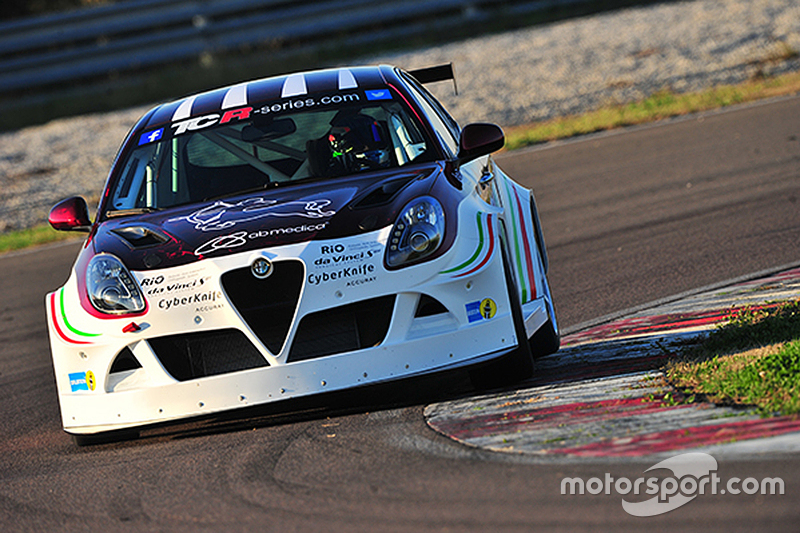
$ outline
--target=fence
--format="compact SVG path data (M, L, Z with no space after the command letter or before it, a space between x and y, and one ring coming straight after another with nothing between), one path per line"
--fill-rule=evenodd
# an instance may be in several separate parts
M377 42L429 31L434 20L439 31L447 31L448 25L469 19L481 24L498 16L515 17L558 6L592 3L592 0L403 0L322 0L301 3L283 0L138 0L0 24L0 96L23 93L102 77L201 57L205 54L215 55L252 47L264 47L274 53L310 45L337 36L367 47Z

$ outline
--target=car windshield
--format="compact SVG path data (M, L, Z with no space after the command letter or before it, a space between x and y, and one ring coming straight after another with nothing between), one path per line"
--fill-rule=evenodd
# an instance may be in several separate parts
M388 90L370 92L383 95L378 101L370 101L369 90L364 98L323 106L324 98L303 100L304 105L278 103L255 109L249 107L195 118L143 133L138 138L138 145L118 167L119 171L113 183L107 216L144 212L234 195L238 193L314 179L332 179L365 171L400 167L409 163L433 160L435 151L416 119L400 102L392 100ZM303 111L291 112L300 106Z

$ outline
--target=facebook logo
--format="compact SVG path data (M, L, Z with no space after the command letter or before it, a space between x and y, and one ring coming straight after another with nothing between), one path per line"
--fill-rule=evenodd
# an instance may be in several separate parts
M161 128L152 132L144 133L141 136L138 144L139 146L157 141L162 137L165 128Z
M366 91L367 100L387 100L392 99L391 92L387 89L380 90L370 90Z

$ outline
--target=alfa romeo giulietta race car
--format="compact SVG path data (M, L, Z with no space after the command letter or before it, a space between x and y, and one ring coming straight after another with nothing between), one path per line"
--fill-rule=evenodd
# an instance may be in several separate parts
M54 371L64 430L84 442L124 430L470 365L475 383L511 382L531 376L534 357L557 351L560 339L546 276L546 251L532 193L506 176L489 156L505 144L502 129L490 124L458 125L421 83L451 78L452 68L431 68L410 73L388 66L332 69L293 74L244 83L160 105L144 115L128 134L111 169L93 224L82 197L65 199L52 209L49 221L55 229L89 232L66 285L45 297Z

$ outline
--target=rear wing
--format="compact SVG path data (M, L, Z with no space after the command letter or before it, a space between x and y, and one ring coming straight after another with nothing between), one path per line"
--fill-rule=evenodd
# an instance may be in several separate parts
M447 64L419 69L409 71L407 72L418 81L423 84L449 80L453 81L455 95L458 95L454 71L452 62Z

